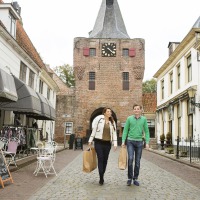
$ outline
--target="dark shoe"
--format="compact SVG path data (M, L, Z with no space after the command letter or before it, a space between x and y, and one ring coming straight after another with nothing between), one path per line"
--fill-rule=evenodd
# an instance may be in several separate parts
M101 180L100 178L99 185L103 185L104 184L104 180Z
M103 185L104 183L104 174L99 174L99 185Z
M127 186L130 186L132 181L131 179L128 179L127 184Z
M133 183L134 185L139 186L140 185L138 181L136 180L134 180Z

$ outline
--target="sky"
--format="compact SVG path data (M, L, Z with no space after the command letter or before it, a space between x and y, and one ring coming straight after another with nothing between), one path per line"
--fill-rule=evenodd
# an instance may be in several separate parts
M44 62L52 68L66 64L73 66L73 42L75 37L89 37L88 33L93 29L102 1L103 0L20 0L16 0L21 8L21 16L23 21L23 25L25 30ZM143 38L145 41L145 71L143 81L150 80L161 66L164 64L168 57L168 46L169 42L181 42L188 33L200 15L200 0L189 0L191 1L176 0L118 0L118 2L127 31L131 39L138 38ZM5 3L11 3L13 0L4 0Z

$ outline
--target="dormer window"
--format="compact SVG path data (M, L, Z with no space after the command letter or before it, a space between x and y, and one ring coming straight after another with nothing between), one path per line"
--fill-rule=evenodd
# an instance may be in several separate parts
M106 5L108 6L113 5L114 1L115 0L106 0Z
M180 43L181 42L169 42L168 48L169 50L169 56L172 54Z
M9 31L11 35L15 38L16 38L16 21L14 17L11 13L9 13L10 23L10 31Z
M0 5L0 20L3 24L8 32L14 37L12 38L16 38L16 20L19 20L20 18L20 8L18 4L3 3L1 4Z

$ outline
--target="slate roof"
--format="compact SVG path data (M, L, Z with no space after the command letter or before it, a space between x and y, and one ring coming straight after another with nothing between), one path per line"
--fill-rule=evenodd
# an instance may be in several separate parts
M157 93L143 93L142 99L142 103L143 107L145 113L154 113L156 112L157 104Z
M117 0L102 0L102 2L96 21L93 29L89 34L89 38L130 38L128 34L127 33L126 29L121 13Z
M194 24L192 28L200 28L200 15L199 17L195 23Z

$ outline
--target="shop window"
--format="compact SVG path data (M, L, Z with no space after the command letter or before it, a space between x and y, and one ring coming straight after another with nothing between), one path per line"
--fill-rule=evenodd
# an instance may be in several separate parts
M148 119L147 121L150 135L150 138L155 138L155 120L152 119Z

